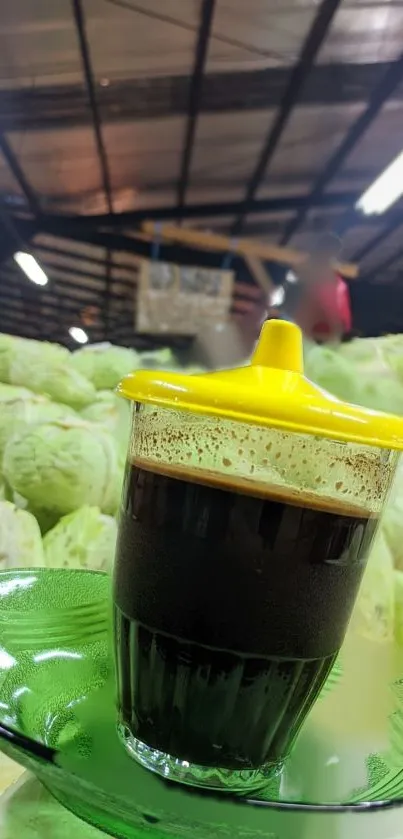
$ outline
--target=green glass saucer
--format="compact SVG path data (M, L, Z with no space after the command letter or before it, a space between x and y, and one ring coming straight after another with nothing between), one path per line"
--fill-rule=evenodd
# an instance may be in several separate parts
M72 812L101 829L124 839L144 836L198 839L257 839L312 839L357 836L357 827L365 837L376 839L399 835L403 797L403 652L385 644L376 644L350 632L342 652L342 670L334 672L308 720L282 774L256 799L207 794L161 780L132 761L120 744L116 731L113 670L109 614L110 580L106 575L84 571L36 569L0 573L0 749L34 772L51 793Z

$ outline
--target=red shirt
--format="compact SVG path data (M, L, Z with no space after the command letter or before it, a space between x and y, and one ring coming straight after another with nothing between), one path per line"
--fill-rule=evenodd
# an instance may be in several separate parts
M314 286L306 296L298 313L297 321L307 336L317 339L326 339L332 336L334 325L338 323L342 332L350 332L352 327L352 317L348 286L341 276L337 275L335 282L333 277L328 281Z

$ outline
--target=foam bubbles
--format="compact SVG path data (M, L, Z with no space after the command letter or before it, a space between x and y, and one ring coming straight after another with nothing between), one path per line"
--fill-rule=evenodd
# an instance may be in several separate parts
M258 484L260 493L267 486L317 497L341 502L363 508L376 514L381 509L392 478L397 457L395 453L377 448L329 440L313 436L288 433L273 429L191 414L187 412L142 405L135 415L130 454L131 459L140 459L156 465L184 468L217 474L222 482L240 479Z

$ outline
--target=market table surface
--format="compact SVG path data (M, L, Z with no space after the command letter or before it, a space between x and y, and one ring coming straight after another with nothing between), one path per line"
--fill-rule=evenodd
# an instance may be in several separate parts
M94 827L82 821L58 803L36 778L17 764L0 754L0 839L32 839L70 839L74 836L78 839L102 839L105 835Z
M0 753L0 795L4 793L7 788L22 774L24 770L21 766L4 755Z

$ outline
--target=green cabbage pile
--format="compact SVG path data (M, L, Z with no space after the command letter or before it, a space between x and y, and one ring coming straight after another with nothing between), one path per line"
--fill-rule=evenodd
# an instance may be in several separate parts
M138 353L131 349L113 346L106 343L86 346L73 353L71 362L78 375L83 376L98 390L114 388L122 377L130 373L139 366Z
M4 500L0 502L0 569L27 566L40 566L45 564L44 550L41 533L38 522L32 514L25 510L19 509L14 503Z
M73 511L86 504L99 507L105 513L115 515L119 504L122 473L122 462L116 442L108 430L79 418L31 425L20 433L14 434L6 445L3 458L3 474L7 484L17 493L27 499L29 507L43 509L60 516Z
M372 339L359 339L334 347L310 345L305 346L305 374L313 381L339 398L371 409L403 416L403 334ZM403 460L401 459L390 496L383 515L378 535L374 543L355 609L353 621L361 633L377 641L390 641L394 637L403 645Z
M144 366L174 368L176 363L171 351L165 348L149 353L138 353L131 349L104 344L85 347L72 353L62 346L0 334L0 568L41 565L83 567L106 570L112 566L117 532L116 516L118 511L130 423L130 405L113 392L119 380L134 369Z
M339 398L370 409L403 415L403 335L371 339L359 339L334 347L305 345L305 374L310 379Z
M75 566L85 568L91 568L97 570L109 570L114 553L117 534L117 523L115 518L101 513L100 509L96 507L85 506L62 518L44 537L43 542L46 564L50 566L56 566L60 565L68 567ZM64 561L59 563L62 556Z

